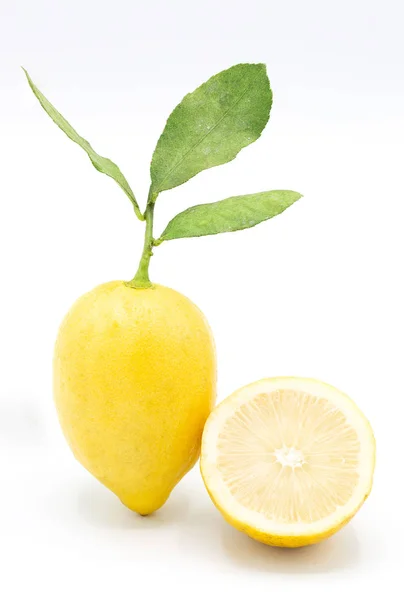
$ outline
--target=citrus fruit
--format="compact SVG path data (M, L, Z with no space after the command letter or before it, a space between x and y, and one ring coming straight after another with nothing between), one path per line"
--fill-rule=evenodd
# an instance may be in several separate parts
M203 427L215 400L216 366L214 343L209 327L201 311L188 299L172 289L156 285L146 289L135 289L118 280L99 286L83 296L74 304L61 325L56 344L54 362L54 396L62 429L77 459L131 509L142 514L153 512L164 504L172 489L198 459Z
M217 406L208 419L203 434L201 460L201 472L208 491L214 503L228 522L255 539L270 545L294 547L316 543L336 532L352 518L370 493L375 461L375 442L370 425L353 401L337 389L319 381L289 377L281 377L258 381L237 391Z

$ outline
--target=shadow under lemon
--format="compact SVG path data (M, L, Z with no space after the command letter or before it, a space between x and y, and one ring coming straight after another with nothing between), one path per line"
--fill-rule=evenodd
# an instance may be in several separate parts
M188 553L194 552L199 559L203 555L216 561L221 554L225 562L235 564L237 568L267 572L306 574L342 570L349 570L355 568L361 560L361 548L353 527L350 523L342 530L327 540L315 545L292 549L267 546L234 529L222 517L206 497L194 503L188 487L180 485L174 490L166 504L158 511L144 518L132 512L117 500L116 496L95 481L78 491L77 500L77 512L89 525L99 528L145 530L176 526L184 547Z
M361 559L361 549L353 527L350 524L330 538L318 544L297 548L280 548L265 545L232 528L231 526L224 522L221 533L223 546L229 558L240 567L270 572L297 574L327 572L338 570L348 570L356 567Z

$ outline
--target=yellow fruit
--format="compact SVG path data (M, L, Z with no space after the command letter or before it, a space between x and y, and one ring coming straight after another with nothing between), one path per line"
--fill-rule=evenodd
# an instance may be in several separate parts
M201 460L201 472L208 491L213 501L228 522L255 539L270 545L294 547L316 543L336 532L352 518L370 493L375 461L375 440L369 423L351 399L336 389L319 381L299 378L282 377L258 381L237 391L218 406L208 418L203 434Z
M173 488L198 459L203 426L215 401L216 369L214 342L208 325L201 311L188 299L174 290L158 285L145 289L135 289L118 280L100 286L81 297L73 306L62 323L56 344L54 362L54 395L61 426L75 456L91 473L116 494L127 507L142 514L151 513L163 505Z

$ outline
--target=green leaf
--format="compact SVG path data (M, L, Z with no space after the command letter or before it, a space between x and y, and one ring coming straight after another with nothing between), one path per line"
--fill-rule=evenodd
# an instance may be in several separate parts
M151 165L152 192L154 195L182 184L203 170L228 162L234 159L241 149L258 139L268 121L272 100L272 94L264 64L239 64L219 73L184 98L171 114L154 152Z
M175 216L168 224L157 244L167 240L190 237L196 237L240 230L252 227L281 213L303 196L293 191L270 191L247 195L232 197L213 203L193 206Z
M71 140L77 144L86 152L95 168L100 172L105 174L115 180L131 201L138 217L143 220L143 218L133 192L124 176L117 165L109 159L101 156L95 152L88 141L81 137L67 121L45 97L35 85L29 75L27 71L23 68L29 84L34 94L47 114L55 123Z

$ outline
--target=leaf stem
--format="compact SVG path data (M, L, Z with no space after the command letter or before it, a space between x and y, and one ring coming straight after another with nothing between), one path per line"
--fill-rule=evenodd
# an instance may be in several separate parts
M144 221L145 219L145 215L143 215L136 201L137 200L133 201L132 198L128 198L131 200L134 210L135 213L137 217L140 221Z
M154 245L153 233L154 206L157 195L153 195L150 190L147 205L143 218L146 223L144 243L143 250L138 269L133 279L127 283L128 286L133 288L144 289L152 287L152 284L149 277L149 268L150 260L153 254L152 250Z

